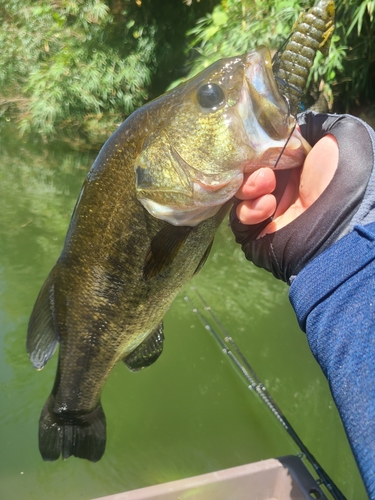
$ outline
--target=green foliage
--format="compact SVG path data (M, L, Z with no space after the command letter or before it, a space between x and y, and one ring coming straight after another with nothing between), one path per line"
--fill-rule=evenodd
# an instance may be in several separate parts
M0 121L16 119L22 132L36 132L46 140L57 137L67 137L82 145L82 138L95 146L101 144L120 123L135 109L164 91L171 81L175 85L204 68L219 58L240 54L263 44L274 50L281 47L302 9L310 7L312 2L293 0L183 0L30 0L4 0L0 5ZM310 79L311 90L323 90L331 105L335 97L335 111L346 111L356 105L375 103L374 66L375 0L336 0L337 6L336 26L329 57L317 56ZM187 53L189 62L184 68Z
M63 135L88 138L97 143L103 142L123 119L153 95L152 80L156 91L160 90L159 73L173 79L173 73L165 75L165 68L173 66L183 53L185 32L194 18L194 6L188 7L180 0L174 9L161 0L58 0L51 2L44 0L6 0L0 6L0 47L0 113L8 120L16 114L22 131L36 131L47 139Z
M336 0L336 25L329 55L326 59L319 52L315 61L309 82L311 91L323 91L331 106L335 97L335 110L346 111L356 105L375 104L374 66L375 54L375 0ZM302 10L312 6L314 2L307 2L292 0L284 0L277 2L270 0L223 0L211 13L198 20L195 27L189 32L191 39L190 49L195 51L196 57L191 65L189 75L193 75L219 58L243 53L263 44L274 50L278 50L291 31L292 27Z
M337 0L336 5L336 15L335 30L330 49L329 55L326 59L319 53L315 62L312 73L312 79L334 102L334 110L341 112L356 112L357 108L361 108L375 105L375 90L373 77L375 69L375 19L374 14L375 0L364 0L360 2L356 0Z
M191 38L190 49L195 51L195 57L190 67L189 78L221 57L231 57L253 49L261 45L265 45L274 50L281 46L290 33L293 24L299 15L301 7L301 2L297 0L281 0L277 2L270 0L222 0L220 5L215 6L211 13L198 20L195 27L187 33Z
M115 22L115 15L104 2L97 0L84 1L64 1L53 3L41 1L37 2L12 1L5 4L1 13L4 27L0 35L0 45L8 51L1 56L0 85L5 103L8 96L8 102L23 103L19 107L22 131L27 131L33 128L48 138L55 135L58 129L68 129L69 134L79 128L87 132L92 114L103 120L104 135L108 135L106 128L113 126L113 120L129 113L147 97L147 90L154 64L153 26L147 28L142 36L134 29L123 26L123 33L116 33L126 40L122 47L118 44L117 51L112 45L112 38L119 27ZM17 82L18 96L14 92L11 82ZM128 13L121 11L121 17ZM138 12L131 12L135 18Z
M330 55L330 59L337 58L337 64L331 68L337 72L335 81L338 100L342 107L346 110L352 105L375 104L375 87L374 83L375 63L375 0L369 0L349 0L340 0L337 11L337 25L336 32L339 39L338 45L341 49L340 53L336 56L334 49Z

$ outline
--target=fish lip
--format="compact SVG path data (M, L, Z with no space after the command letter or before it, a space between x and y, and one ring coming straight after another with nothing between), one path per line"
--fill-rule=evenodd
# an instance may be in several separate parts
M241 170L235 170L230 180L214 186L205 183L199 180L194 180L193 184L195 203L196 207L216 206L220 206L232 198L238 190L243 182L244 173L242 168ZM210 196L214 191L219 198L216 198L215 202L213 205L211 199L206 203L205 196L206 192Z
M193 206L189 208L176 209L174 206L164 205L158 203L150 199L144 199L138 200L151 215L160 220L163 220L175 226L186 226L195 227L201 222L217 214L225 202L223 204L210 206Z
M139 200L146 210L155 217L176 226L180 226L184 225L193 227L197 225L201 222L217 214L223 205L233 198L243 181L243 171L237 170L235 175L229 180L213 186L201 180L192 180L194 204L187 206L176 206L158 203L148 198L140 198ZM212 192L221 193L220 197L215 199L215 203L212 203L211 196ZM207 193L209 197L208 201L204 198Z
M197 185L204 189L205 191L212 192L219 191L227 186L232 183L233 179L233 178L224 182L212 184L209 184L197 178L196 179L192 179L193 185Z
M264 167L268 167L277 170L296 168L302 167L306 157L312 148L300 132L299 127L296 126L286 145L278 145L267 149L257 158L249 160L244 164L244 173L250 173L259 168Z

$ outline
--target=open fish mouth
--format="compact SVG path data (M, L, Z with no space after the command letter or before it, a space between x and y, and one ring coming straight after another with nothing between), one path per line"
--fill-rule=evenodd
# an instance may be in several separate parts
M290 112L288 102L279 92L272 68L272 62L269 50L265 47L261 47L256 51L249 52L246 57L245 80L238 108L242 120L249 144L259 155L247 158L244 164L244 172L250 172L259 167L268 167L280 169L287 169L301 166L311 147L301 135L298 129L295 118Z
M302 166L307 155L311 149L311 146L301 134L297 126L292 131L287 139L283 141L279 144L273 145L266 149L264 151L258 158L251 158L246 161L243 166L244 173L250 173L259 168L260 167L268 167L276 170L298 168Z
M249 138L254 134L254 128L263 130L262 138L264 142L265 136L276 141L284 140L288 137L294 126L296 120L291 115L287 101L283 98L278 89L273 73L271 56L269 50L265 47L261 47L254 51L249 52L246 56L244 85L241 97L247 109L247 113L243 114L244 125L247 129ZM256 143L256 147L261 146Z

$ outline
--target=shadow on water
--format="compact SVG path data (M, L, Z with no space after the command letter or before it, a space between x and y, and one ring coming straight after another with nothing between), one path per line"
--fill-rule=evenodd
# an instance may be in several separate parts
M103 394L103 405L107 416L108 438L106 454L97 464L75 459L45 464L39 456L37 439L39 414L52 387L56 364L56 355L40 373L32 368L25 351L25 336L29 314L41 285L59 255L73 208L84 178L93 160L93 154L68 151L67 147L54 149L2 139L0 150L0 388L1 392L0 425L0 499L87 499L296 452L294 444L237 375L184 299L191 285L187 285L177 298L165 319L165 350L160 360L147 370L133 375L121 363L112 371ZM304 335L300 332L288 301L286 286L246 262L225 223L219 230L210 258L202 271L193 281L224 324L303 440L347 496L357 500L366 498L336 410L332 402L325 379L310 353Z

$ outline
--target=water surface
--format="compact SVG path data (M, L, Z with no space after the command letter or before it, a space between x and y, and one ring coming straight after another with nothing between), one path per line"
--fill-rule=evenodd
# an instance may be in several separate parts
M165 318L165 350L156 364L139 373L130 373L122 363L115 367L105 387L102 400L107 419L107 448L103 459L95 464L73 458L50 463L43 462L38 451L38 421L41 410L53 384L56 366L56 354L41 372L34 371L25 352L25 338L28 318L41 285L60 253L70 216L84 178L93 160L93 154L72 152L67 146L48 147L12 140L10 131L0 138L0 385L1 397L0 420L0 499L61 500L88 499L256 461L299 452L289 437L255 395L249 391L183 297L187 294L194 296L190 289L192 284L197 287L244 352L256 371L305 443L349 499L362 500L366 497L336 409L332 401L326 381L310 352L304 334L300 331L288 300L287 287L246 261L225 223L220 229L208 261L202 272L182 291Z

